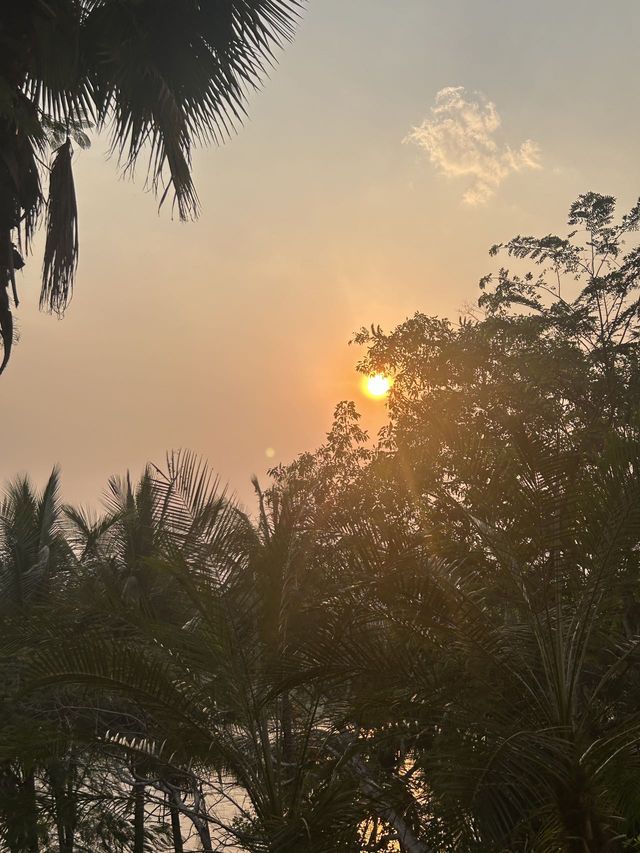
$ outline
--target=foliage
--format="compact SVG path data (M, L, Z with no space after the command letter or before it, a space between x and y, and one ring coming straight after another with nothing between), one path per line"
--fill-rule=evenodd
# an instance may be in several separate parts
M111 148L126 171L132 173L141 156L148 156L148 181L163 203L171 191L181 220L197 214L198 200L191 173L192 146L225 140L243 118L247 92L257 88L274 61L275 49L291 38L300 8L299 0L54 0L20 0L3 4L0 13L0 329L4 346L3 370L9 358L13 335L8 289L11 284L14 302L18 305L15 272L24 262L14 243L27 252L44 210L47 222L40 307L62 315L71 297L78 255L78 224L72 164L72 141L81 148L89 146L88 128L110 132ZM46 198L42 184L48 178Z
M374 327L355 336L367 349L360 369L394 374L388 424L372 447L352 403L341 403L324 446L274 470L267 488L257 487L258 517L248 518L222 493L207 467L189 453L171 454L162 468L149 466L136 486L128 478L111 480L102 518L58 505L56 474L39 496L24 479L9 486L1 514L2 645L0 838L8 851L35 850L183 848L190 832L206 852L229 845L254 853L486 851L591 852L635 850L640 829L639 763L640 539L639 324L637 249L622 245L638 224L638 207L615 225L613 199L589 193L570 208L570 237L517 238L501 247L517 267L482 279L479 312L457 323L417 314L388 334Z

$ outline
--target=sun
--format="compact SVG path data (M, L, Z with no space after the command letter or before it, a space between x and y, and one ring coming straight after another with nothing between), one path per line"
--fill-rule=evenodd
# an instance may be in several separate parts
M388 377L382 374L377 374L372 376L366 377L363 384L365 393L372 398L381 398L387 395L391 387L392 382Z

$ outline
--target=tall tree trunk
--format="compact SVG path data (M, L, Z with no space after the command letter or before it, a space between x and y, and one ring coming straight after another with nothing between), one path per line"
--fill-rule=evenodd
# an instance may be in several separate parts
M295 741L293 731L293 715L290 697L288 692L285 692L281 699L281 724L283 743L283 747L282 752L284 761L290 765L294 763L295 757Z
M214 853L212 843L209 827L207 819L204 798L201 788L196 784L194 790L194 811L199 817L192 816L192 821L198 833L202 847L203 853Z
M64 853L73 853L78 814L77 806L76 775L77 769L76 758L72 756L67 765L65 794L67 810L65 820L65 844Z
M133 787L134 803L134 844L133 853L144 853L145 805L145 783L136 780Z
M72 762L52 761L48 769L49 782L53 795L55 807L55 820L60 853L73 853L76 817L74 790L74 766Z
M35 780L35 773L31 771L25 776L24 787L25 797L28 815L25 830L25 849L30 853L38 853L39 849L38 832L38 823L36 793Z
M559 797L559 806L566 832L569 839L568 846L569 853L618 853L622 848L616 833L612 833L608 827L604 826L597 810L597 801L582 767L576 767L570 789Z
M180 817L180 811L179 804L177 801L178 795L173 789L169 795L169 801L171 821L172 833L174 849L174 853L183 853L184 849L183 844Z
M407 820L404 813L397 809L387 798L386 792L382 789L371 775L364 761L359 755L355 754L346 762L357 780L361 791L370 802L377 816L385 823L392 827L396 835L398 842L403 853L435 853L434 849L418 838ZM354 740L352 736L345 733L336 739L336 743L340 745L340 749L330 747L331 751L340 758L344 758L344 753L350 747Z
M63 853L63 851L66 851L66 841L63 824L57 813L56 815L56 826L58 841L59 850Z
M58 843L60 853L67 853L67 847L65 827L65 808L64 795L61 789L60 781L57 770L50 768L49 774L55 807L55 819Z

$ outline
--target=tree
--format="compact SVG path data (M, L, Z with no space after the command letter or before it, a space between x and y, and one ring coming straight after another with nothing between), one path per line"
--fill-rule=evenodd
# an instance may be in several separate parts
M361 369L395 374L389 421L365 484L407 537L407 545L399 550L379 526L374 534L365 526L361 554L382 552L379 561L396 567L373 584L378 603L369 594L367 606L381 613L380 622L390 630L388 673L417 673L405 695L405 726L416 717L428 738L412 748L428 794L423 814L437 819L424 833L448 848L462 845L465 849L618 850L637 835L638 803L625 774L637 762L638 738L633 667L638 651L637 597L639 528L636 512L638 480L639 250L624 251L624 239L639 227L639 206L614 225L614 199L588 192L571 206L569 237L517 237L501 247L518 262L534 260L541 272L501 270L481 280L480 314L457 325L418 314L387 335L376 329L361 331L356 340L370 346ZM396 648L413 649L413 664L399 661ZM392 678L393 695L402 707L402 683ZM374 576L369 555L363 576Z
M492 255L503 249L520 264L530 258L540 269L515 273L504 267L481 280L480 316L463 318L457 326L446 320L416 314L387 336L378 330L361 329L355 340L369 349L360 366L364 372L385 371L395 376L389 402L390 423L383 433L378 464L382 467L387 450L394 461L398 489L404 490L407 506L438 488L474 504L488 477L506 482L512 474L503 454L517 451L519 442L530 442L546 450L599 453L611 432L634 430L638 400L638 334L640 251L637 247L624 254L624 238L638 229L640 209L637 205L614 226L614 198L587 193L570 208L569 223L575 228L566 239L551 235L542 238L518 237L492 249ZM586 234L584 245L576 243L577 234Z
M40 497L24 478L9 487L0 515L0 561L2 642L0 664L2 674L0 767L2 783L0 837L12 853L54 848L66 853L78 848L139 852L146 844L162 850L169 830L160 816L166 804L171 815L174 846L178 851L182 843L176 795L191 779L149 756L141 742L150 732L149 712L115 690L98 692L94 684L70 685L59 679L43 679L39 688L24 694L25 670L30 653L45 644L74 649L73 667L82 667L82 645L77 648L77 636L92 627L104 643L105 636L124 649L131 638L131 623L138 615L181 624L189 617L185 601L168 572L159 573L153 563L178 533L179 520L172 514L170 530L163 507L180 485L175 479L152 491L150 472L146 472L135 490L128 478L111 480L109 509L105 517L92 522L82 511L59 507L55 472ZM156 790L151 789L147 778L153 771ZM136 737L136 748L128 748Z
M455 324L418 314L387 335L375 328L361 331L356 340L369 346L361 370L394 375L389 424L363 468L353 464L360 438L356 431L336 458L331 444L277 472L277 483L297 482L300 503L310 506L322 495L314 536L322 545L322 561L340 577L312 659L342 679L351 701L352 748L376 782L378 802L410 818L414 836L437 849L528 850L617 850L637 836L638 804L626 774L637 762L638 738L633 667L638 651L637 599L638 341L638 249L623 253L623 239L638 226L638 208L613 225L614 199L587 193L570 208L570 224L587 232L586 246L575 245L577 229L567 238L516 238L503 247L520 261L532 258L541 265L541 275L505 270L482 280L481 313Z
M519 266L533 258L542 274L500 272L482 280L481 312L457 324L417 314L388 335L375 328L357 336L369 348L361 369L396 373L388 425L371 448L352 404L340 404L325 445L273 471L269 487L258 491L258 517L254 523L219 491L208 469L190 454L171 454L164 469L149 467L139 484L112 479L107 515L95 521L72 509L57 548L74 580L74 595L57 597L48 614L46 595L35 620L3 618L2 671L14 673L17 646L22 690L6 697L29 723L2 729L0 757L34 768L38 828L50 826L55 792L46 741L58 718L47 716L53 695L63 709L90 782L71 789L90 803L93 780L104 780L112 814L125 816L116 850L136 850L163 824L149 814L155 806L168 810L174 850L184 848L180 826L193 825L203 851L231 843L251 852L429 853L436 850L610 853L640 849L640 799L636 780L640 753L640 593L639 250L624 251L623 240L638 225L638 208L614 225L614 200L588 193L571 206L570 222L588 233L585 247L571 237L517 238L503 246ZM90 727L65 696L95 703ZM115 848L103 832L94 848ZM6 567L19 551L3 546ZM13 847L28 850L34 834Z
M58 491L58 473L54 470L41 496L37 495L26 478L20 478L8 488L0 509L0 606L5 619L22 620L27 618L34 607L48 599L64 568L66 548L58 534L59 514ZM0 778L3 839L12 852L25 850L36 853L39 846L36 791L37 753L27 754L14 749L14 755L0 762ZM31 717L30 706L18 701L16 695L21 676L19 660L7 661L2 668L2 703L5 710L2 716L5 735L14 745L21 742L26 735L25 717ZM40 696L39 710L45 716L51 708L49 698Z
M10 358L13 334L9 287L18 306L15 271L24 265L22 252L27 251L42 214L46 211L46 237L40 307L62 315L71 296L78 255L77 211L72 169L72 141L84 148L88 143L87 128L109 129L112 149L129 172L146 151L150 182L163 201L171 190L181 220L197 213L198 201L191 174L192 145L223 140L243 117L246 90L256 88L273 58L273 49L292 36L299 0L82 0L21 0L4 4L0 16L0 329L4 350L0 373ZM48 194L45 200L41 179L48 175ZM50 167L44 162L49 150L54 151Z

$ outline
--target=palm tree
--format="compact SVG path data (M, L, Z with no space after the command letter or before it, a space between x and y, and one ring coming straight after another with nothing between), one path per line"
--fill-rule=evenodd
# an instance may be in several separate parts
M41 495L37 494L27 478L21 477L9 485L0 508L0 617L3 621L6 639L13 633L12 625L28 620L35 609L50 601L66 572L68 551L60 532L60 508L58 496L59 476L54 469ZM14 754L0 762L0 806L4 827L4 840L11 851L38 851L38 808L36 794L36 776L40 751L37 747L31 754L16 747L26 739L34 717L32 706L17 699L16 695L20 680L20 648L13 647L13 654L2 663L3 683L2 692L4 741L13 744ZM38 696L39 710L45 718L52 709L47 697Z
M68 0L20 0L3 4L0 14L0 329L4 350L0 373L10 358L13 334L9 286L16 306L18 299L15 277L44 210L46 214L46 238L40 307L62 315L70 299L78 255L77 211L72 168L72 141L83 147L89 143L85 131L89 126L110 131L112 149L129 172L146 151L150 182L163 201L172 190L180 219L197 214L198 200L191 176L192 145L222 141L244 116L246 92L257 87L274 58L274 49L292 36L300 0ZM54 149L50 167L44 162L48 150ZM48 194L45 199L42 176L48 176Z
M138 619L160 621L166 626L181 626L192 616L188 600L173 575L162 566L169 553L176 552L203 555L205 531L225 505L224 497L215 497L215 484L209 483L206 469L200 469L192 456L178 453L168 456L166 473L148 465L137 484L133 484L130 475L110 478L106 498L106 515L97 519L81 509L66 506L67 534L77 556L79 570L88 582L86 591L98 613L108 600L115 623L112 629L116 634ZM156 789L166 799L170 813L174 850L181 851L183 843L180 819L182 788L191 786L192 776L152 758L142 750L125 746L133 740L146 737L148 724L142 707L132 723L131 704L116 695L113 699L114 716L109 719L110 730L119 732L125 745L122 756L131 788L131 819L133 827L133 853L142 853L148 834L147 807ZM199 827L206 850L208 829L206 822L200 822ZM191 503L184 505L186 492Z
M168 641L186 629L189 636L199 620L190 596L179 579L179 567L204 573L215 570L222 573L238 551L237 538L243 539L247 523L218 488L208 469L189 453L169 454L165 470L149 465L135 485L129 476L110 478L106 499L107 513L97 520L81 510L67 507L68 537L77 555L80 572L84 572L95 615L104 610L105 601L109 602L113 636L124 641L113 646L136 668L129 674L140 678L155 665L165 668L162 652L148 660L149 645L155 645L160 630L165 637L160 648L172 648ZM175 851L183 849L181 814L194 825L204 850L213 850L201 781L189 767L190 760L167 762L150 747L154 725L150 707L136 700L118 683L108 695L114 714L109 719L109 738L128 769L126 775L131 786L131 820L133 827L133 852L140 853L149 834L148 807L161 799L170 812L173 844ZM112 648L106 653L106 673L114 659ZM85 674L96 666L95 659L84 664ZM172 685L160 680L165 689L173 690ZM185 758L183 749L176 758Z
M213 850L216 843L235 843L250 851L303 849L313 853L356 849L362 810L358 786L350 776L334 772L339 760L325 745L331 730L329 710L316 683L306 678L296 657L310 624L304 610L310 584L318 583L304 561L311 534L301 523L299 507L285 499L276 505L264 500L258 529L218 490L206 467L189 454L171 455L165 470L149 469L136 489L126 480L112 482L114 524L101 527L72 514L77 533L71 537L79 554L91 555L87 566L102 589L93 630L85 624L81 647L69 633L52 644L40 644L30 661L41 683L73 683L99 689L103 698L123 707L121 718L111 718L107 741L127 757L134 770L139 803L167 799L174 827L180 827L179 815L195 826L203 850ZM103 617L106 599L113 626L105 635ZM173 835L178 849L183 838Z
M126 819L126 786L130 779L129 769L117 751L105 751L95 740L96 731L105 729L114 718L121 719L127 708L105 699L99 712L85 690L69 690L50 683L27 698L23 693L26 650L48 635L64 637L65 626L86 618L88 608L95 605L92 552L78 550L80 542L62 508L58 496L58 472L54 471L40 495L24 476L9 485L0 506L0 623L2 627L0 710L0 839L12 853L33 853L42 847L51 849L53 835L60 853L71 853L80 844L87 848L126 849L129 836L135 836ZM95 526L95 539L103 538L116 521L113 517ZM145 839L155 836L157 827L145 828ZM85 737L88 730L94 739Z

